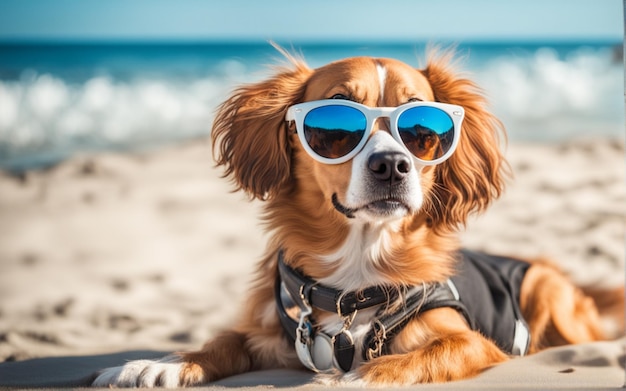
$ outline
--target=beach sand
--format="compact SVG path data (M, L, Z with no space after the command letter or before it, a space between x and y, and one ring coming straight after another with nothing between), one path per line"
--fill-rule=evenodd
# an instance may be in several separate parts
M47 170L29 172L18 177L0 173L0 361L17 361L39 357L100 354L139 349L166 351L196 349L219 329L233 323L256 262L263 253L265 238L259 220L260 202L250 202L241 194L231 192L233 186L214 168L209 141L202 140L155 151L130 154L106 153L76 157ZM515 175L503 197L484 215L472 219L462 237L468 247L504 254L528 257L547 256L558 262L579 284L608 288L624 284L624 207L626 199L624 149L622 141L602 140L580 140L555 144L510 143L506 151ZM613 345L607 354L614 355Z

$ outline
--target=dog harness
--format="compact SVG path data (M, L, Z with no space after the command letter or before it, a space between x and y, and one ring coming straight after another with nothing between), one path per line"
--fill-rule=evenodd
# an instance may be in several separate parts
M494 341L504 351L513 355L525 355L530 342L530 333L519 308L519 291L523 277L530 264L517 260L461 250L458 257L457 274L443 283L430 283L399 290L395 288L376 286L359 291L346 292L321 285L285 263L282 250L278 255L278 272L275 288L275 297L280 320L286 334L294 344L298 357L304 366L316 372L350 371L357 351L350 328L357 311L379 306L360 349L363 360L370 360L389 352L390 343L410 320L431 309L446 307L454 308L464 317L470 327ZM317 326L312 318L313 307L329 312L336 313L344 323L336 334L330 335ZM392 305L402 296L402 305Z

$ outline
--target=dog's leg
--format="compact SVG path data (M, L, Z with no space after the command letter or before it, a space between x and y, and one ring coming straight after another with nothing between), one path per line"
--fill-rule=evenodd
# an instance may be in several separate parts
M626 329L626 287L622 284L621 286L605 287L582 287L584 294L592 298L598 310L601 319L604 336L608 339L614 339L623 337Z
M99 373L92 386L140 387L164 387L171 388L201 384L249 370L251 363L250 355L246 346L246 338L243 334L231 331L222 333L206 344L201 351L190 353L177 353L156 361L148 360L131 361L122 366L105 369Z
M549 265L541 263L535 263L528 271L523 281L520 296L520 305L524 316L530 328L531 340L530 353L535 352L549 346L555 346L595 341L603 338L602 326L596 305L592 299L584 294L582 290L573 285L565 276L556 269Z
M287 368L300 367L299 362L293 348L285 337L281 326L277 318L275 305L273 299L273 290L271 284L265 284L249 297L243 318L235 330L221 333L205 344L200 351L185 353L178 353L157 361L147 360L131 361L122 366L106 369L98 373L94 386L140 387L177 387L204 384L247 371L278 367Z
M476 376L489 367L507 360L508 356L497 347L494 343L468 327L455 310L449 309L438 309L426 313L422 316L423 320L415 321L411 324L398 336L399 340L394 346L393 350L403 352L379 357L365 363L345 379L376 386L394 386L452 381Z
M478 375L486 369L498 363L505 361L508 357L491 342L475 332L469 331L433 339L422 348L409 353L383 356L365 364L357 370L357 378L368 385L383 386L392 386L409 385L421 383L437 383L468 378Z

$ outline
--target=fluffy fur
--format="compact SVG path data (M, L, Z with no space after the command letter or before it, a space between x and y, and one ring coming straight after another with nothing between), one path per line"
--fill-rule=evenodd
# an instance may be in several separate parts
M455 234L472 213L481 212L502 193L508 169L499 147L505 136L502 124L487 109L485 100L475 83L452 72L450 53L430 54L425 69L418 70L396 60L361 57L343 60L312 70L303 61L290 57L291 66L278 69L270 79L238 88L219 108L212 133L217 162L240 191L265 202L264 221L271 238L256 272L256 277L237 326L216 336L197 352L183 353L160 362L140 361L103 371L94 384L126 386L171 386L200 384L248 371L270 368L301 368L299 361L277 318L273 289L277 271L277 252L282 249L289 264L315 280L336 289L357 290L374 285L408 286L444 281L454 273L454 254L460 245ZM372 179L367 167L368 157L379 151L403 153L396 141L388 135L386 121L379 120L366 146L352 161L337 165L324 165L309 157L300 144L292 124L285 123L286 108L296 103L334 97L349 99L370 106L397 106L413 100L448 102L464 107L466 114L458 149L448 160L436 166L419 166L412 161L399 186L392 186ZM469 328L462 316L451 308L432 310L413 320L392 342L391 354L355 364L351 372L331 377L373 385L398 385L455 380L469 377L510 358L490 340ZM531 353L552 345L592 341L603 338L597 306L553 267L543 262L534 262L522 283L521 307L532 333ZM367 330L373 311L364 311L356 316L351 330L358 341ZM317 312L314 316L324 328L336 328L340 321L336 314ZM355 211L353 219L346 216L332 202L333 196L342 205Z

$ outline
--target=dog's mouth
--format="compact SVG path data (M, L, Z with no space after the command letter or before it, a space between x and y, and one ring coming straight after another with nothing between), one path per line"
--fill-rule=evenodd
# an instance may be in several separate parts
M409 211L409 208L402 201L392 198L387 199L379 200L369 203L362 208L373 214L386 215L390 215L394 214L398 212L403 212L405 213Z
M373 201L356 208L350 208L344 205L339 201L336 192L332 196L332 203L336 210L349 218L355 218L355 214L359 211L364 211L371 215L383 217L388 217L402 215L402 216L410 212L411 208L402 200L397 198L391 197L384 198Z

